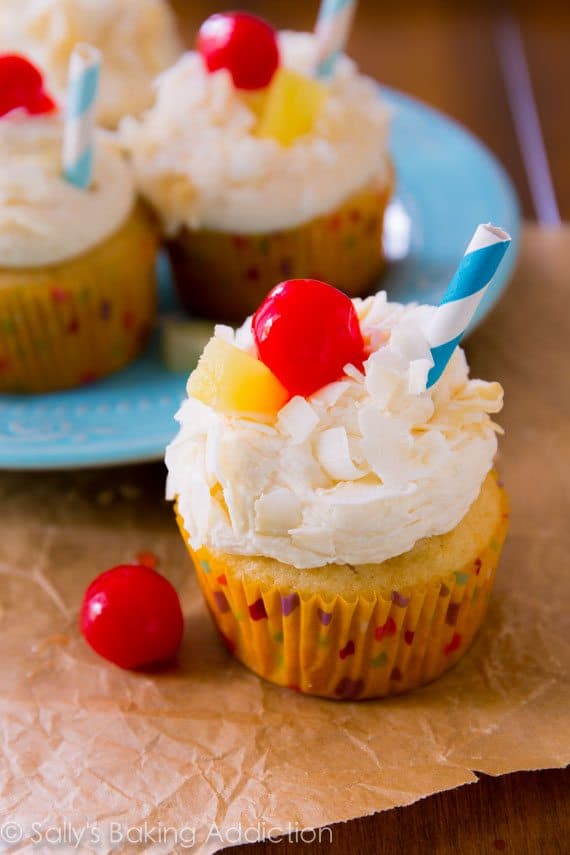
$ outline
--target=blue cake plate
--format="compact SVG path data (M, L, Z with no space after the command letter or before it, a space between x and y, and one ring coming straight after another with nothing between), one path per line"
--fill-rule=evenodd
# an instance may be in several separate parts
M516 195L506 174L491 153L463 127L442 114L399 92L383 88L383 95L393 111L391 145L397 172L397 193L386 217L385 248L391 263L379 286L387 289L392 300L438 303L477 223L489 221L506 229L513 238L512 245L474 320L472 328L483 319L506 287L517 253L520 230L520 217ZM161 364L156 339L145 354L127 369L92 386L54 394L31 396L0 396L0 469L40 470L104 466L160 459L176 428L173 417L185 393L186 375L171 373ZM173 307L166 265L160 264L161 303L163 310Z

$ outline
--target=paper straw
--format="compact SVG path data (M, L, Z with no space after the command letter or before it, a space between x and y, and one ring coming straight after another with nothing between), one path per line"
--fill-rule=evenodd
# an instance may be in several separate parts
M356 0L322 0L316 27L316 35L318 46L318 54L316 76L320 78L326 78L332 75L338 58L344 50L349 34L356 7Z
M463 258L426 332L434 363L427 376L427 388L431 387L439 380L455 349L463 336L497 269L511 242L510 236L500 228L488 224L478 226L466 250Z
M74 50L70 59L63 148L63 171L65 179L78 188L85 189L89 187L91 181L94 155L95 109L100 76L101 54L97 49L87 44L78 44Z

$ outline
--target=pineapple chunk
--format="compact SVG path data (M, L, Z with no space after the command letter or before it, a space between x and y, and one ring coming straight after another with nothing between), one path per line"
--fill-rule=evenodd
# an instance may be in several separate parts
M327 89L322 83L286 68L280 68L275 74L268 91L263 112L260 118L257 130L257 136L274 138L284 146L290 146L300 137L312 131L327 94Z
M187 393L218 411L229 415L246 416L265 422L273 421L289 397L287 390L264 363L233 345L219 338L212 338L205 348L197 367L190 376L187 386Z

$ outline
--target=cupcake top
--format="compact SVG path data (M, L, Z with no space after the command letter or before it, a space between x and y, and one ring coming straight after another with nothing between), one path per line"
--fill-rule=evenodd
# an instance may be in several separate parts
M251 92L237 87L228 68L208 69L204 56L190 51L158 79L155 104L140 121L126 120L122 125L122 137L132 156L139 187L160 214L166 234L173 235L182 227L253 233L292 228L330 211L369 182L386 183L391 175L386 146L387 113L374 82L359 74L353 61L341 56L330 79L317 82L311 78L317 61L317 42L312 34L284 32L278 34L279 67L267 88Z
M49 86L60 98L64 96L71 52L77 43L86 41L100 49L104 57L99 106L99 122L108 127L114 127L123 115L139 113L152 103L152 79L181 54L181 45L176 32L173 15L164 0L50 0L2 0L0 12L0 50L5 51L21 51L29 55L45 70Z
M134 205L135 193L131 171L114 142L101 132L97 138L92 185L88 190L81 190L68 183L62 176L63 121L58 113L31 117L18 109L0 118L0 268L28 268L54 264L81 254L93 247L115 232L128 217Z
M166 452L169 497L175 498L193 548L203 547L234 554L271 557L299 568L316 568L331 563L377 563L410 550L418 540L450 531L460 522L479 493L497 450L496 427L489 415L502 409L502 386L470 378L465 355L458 347L437 384L426 390L426 374L433 363L425 331L436 309L432 306L390 304L384 291L364 300L351 301L336 291L338 307L329 313L325 306L317 315L307 296L287 332L278 312L264 306L236 332L219 326L189 382L189 396L177 414L181 430ZM332 336L332 325L345 312L340 298L352 306L346 332ZM315 335L314 348L306 338Z

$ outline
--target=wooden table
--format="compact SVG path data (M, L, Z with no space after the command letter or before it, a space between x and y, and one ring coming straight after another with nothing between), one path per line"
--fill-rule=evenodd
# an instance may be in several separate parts
M364 71L385 83L415 95L455 117L483 139L505 165L517 188L525 217L551 226L570 216L570 99L567 92L570 81L570 5L554 2L531 4L520 2L490 4L482 0L417 0L404 3L362 0L348 49ZM565 770L520 773L500 778L482 778L478 784L433 797L411 806L334 827L333 843L309 844L289 842L242 847L243 851L274 853L388 853L462 855L504 852L516 855L554 855L570 851L570 772ZM318 7L318 0L243 0L238 6L265 16L280 28L311 29ZM208 14L236 4L204 0L173 0L188 45L193 43L197 26ZM472 340L469 351L476 364L494 329L500 336L501 322L496 313L488 328ZM570 266L570 234L562 232L554 239L556 249L564 248ZM565 306L567 318L570 314L570 274ZM560 368L561 379L569 368L567 358ZM534 230L533 240L541 239Z

